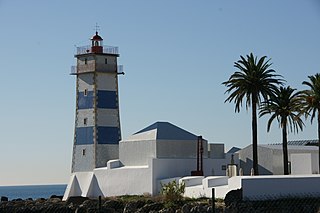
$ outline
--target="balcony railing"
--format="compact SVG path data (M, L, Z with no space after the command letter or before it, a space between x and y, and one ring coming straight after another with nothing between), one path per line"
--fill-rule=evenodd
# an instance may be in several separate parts
M90 65L90 69L85 69L85 66L89 66L88 65L72 66L71 67L71 71L70 75L76 75L80 73L93 72L95 71L94 64ZM124 69L123 70L123 65L117 65L117 73L122 73ZM104 70L99 70L99 72L104 72ZM106 70L105 72L111 72L107 70Z
M110 54L119 54L119 48L117 47L112 46L108 46L104 45L103 48L103 53ZM84 46L78 47L76 49L76 55L86 54L88 53L92 53L91 48L91 47L89 44L88 46Z
M77 74L77 66L71 66L71 70L70 75L74 75Z

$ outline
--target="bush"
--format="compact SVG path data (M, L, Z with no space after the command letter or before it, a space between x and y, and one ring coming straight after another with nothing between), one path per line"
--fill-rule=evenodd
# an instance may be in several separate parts
M177 201L181 200L185 191L185 185L184 183L180 184L175 181L177 180L173 180L173 181L166 184L162 184L161 182L161 190L160 192L164 197L166 201Z

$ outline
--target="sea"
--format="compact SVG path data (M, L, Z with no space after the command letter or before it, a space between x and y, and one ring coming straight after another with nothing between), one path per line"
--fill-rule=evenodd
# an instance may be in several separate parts
M18 198L25 199L31 198L34 200L39 198L43 198L47 199L51 197L52 195L63 196L64 193L67 186L66 184L61 184L57 185L34 185L14 186L0 186L0 197L3 196L8 197L9 200L18 199Z

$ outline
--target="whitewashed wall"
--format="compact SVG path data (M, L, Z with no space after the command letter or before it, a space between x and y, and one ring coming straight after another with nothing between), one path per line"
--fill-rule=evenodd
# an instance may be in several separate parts
M297 196L320 196L320 175L301 176L295 175L286 176L284 175L276 175L272 176L264 176L242 177L242 183L243 195L244 199L253 200L276 199L280 197Z
M318 165L318 154L316 153L293 153L295 154L291 154L291 173L295 175L312 174L316 174L320 173L317 171L319 170Z

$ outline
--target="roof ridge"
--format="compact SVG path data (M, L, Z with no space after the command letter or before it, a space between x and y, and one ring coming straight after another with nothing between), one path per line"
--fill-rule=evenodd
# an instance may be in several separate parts
M165 121L158 121L154 123L133 134L133 135L142 134L146 132L148 132L152 130L157 130L155 139L170 140L196 140L198 136L173 124L169 122Z

